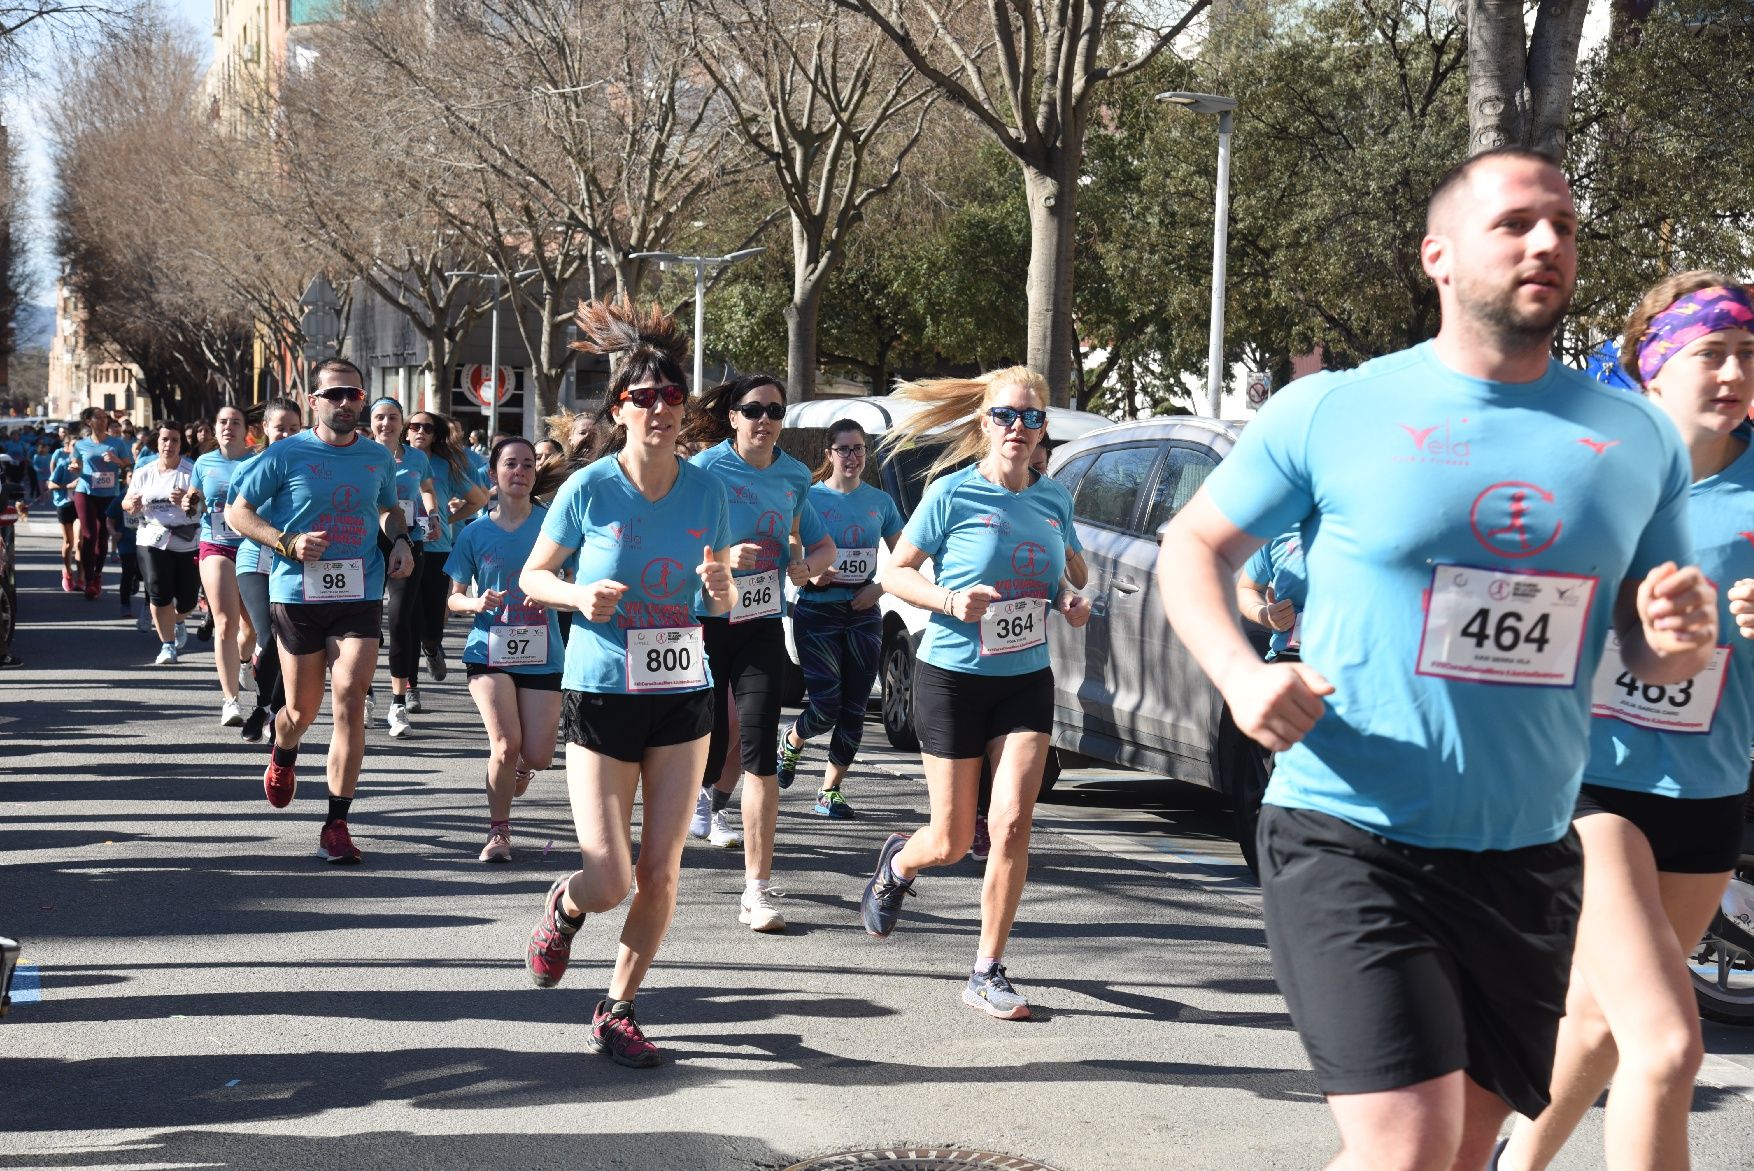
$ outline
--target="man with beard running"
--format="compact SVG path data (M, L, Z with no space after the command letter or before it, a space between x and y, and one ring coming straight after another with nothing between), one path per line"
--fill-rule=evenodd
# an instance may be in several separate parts
M1431 197L1421 259L1438 292L1442 324L1435 340L1349 370L1304 378L1273 398L1165 534L1157 569L1172 626L1220 690L1239 728L1279 756L1259 822L1258 849L1271 961L1343 1141L1332 1168L1483 1168L1509 1109L1534 1117L1545 1108L1581 896L1581 853L1570 823L1589 747L1590 686L1611 626L1639 679L1677 684L1708 664L1716 636L1715 590L1693 564L1687 512L1691 468L1673 424L1642 398L1598 384L1552 359L1551 342L1575 286L1577 214L1564 176L1548 157L1510 148L1480 153L1444 177ZM1261 544L1293 528L1301 534L1309 592L1300 663L1262 663L1237 626L1234 577Z
M363 855L352 843L347 820L363 760L366 692L375 668L381 634L385 577L406 578L413 568L413 555L395 490L395 463L388 449L358 433L366 396L360 371L345 359L328 359L316 367L313 399L314 427L275 444L251 461L233 483L225 520L234 531L272 551L270 610L284 676L286 703L274 718L264 785L269 804L285 808L295 795L298 744L321 708L330 641L337 645L333 668L333 735L327 757L328 811L319 841L319 856L331 863L359 863ZM379 527L391 543L387 555L378 548Z

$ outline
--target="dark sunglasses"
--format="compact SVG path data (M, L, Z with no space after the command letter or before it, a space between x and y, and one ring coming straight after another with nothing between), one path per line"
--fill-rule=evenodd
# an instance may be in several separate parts
M628 390L622 394L621 401L632 402L637 408L650 410L661 396L665 404L674 407L681 406L686 398L686 391L682 386L670 385L639 387Z
M358 387L332 387L316 392L316 396L324 399L329 402L338 404L353 401L363 401L365 397L365 391Z
M1007 428L1020 419L1027 430L1039 430L1045 427L1047 419L1046 410L1038 408L1019 409L1007 406L988 408L987 414L1002 427Z
M756 403L745 403L732 408L737 413L749 420L758 420L764 415L770 420L777 421L784 419L786 411L785 404L781 403L760 404Z
M437 428L435 424L429 422L415 421L407 424L408 431L431 432L436 432Z

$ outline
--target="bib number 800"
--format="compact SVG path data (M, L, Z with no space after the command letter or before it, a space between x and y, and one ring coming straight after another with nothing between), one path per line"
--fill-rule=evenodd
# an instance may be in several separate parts
M691 671L693 664L693 654L688 646L647 649L645 657L645 666L648 673L684 674Z
M1489 642L1496 649L1505 653L1515 652L1526 645L1538 651L1545 651L1550 640L1548 630L1549 620L1548 613L1539 613L1525 626L1525 614L1516 610L1499 611L1495 617L1493 611L1484 607L1476 610L1461 629L1461 635L1473 643L1476 648L1483 649Z

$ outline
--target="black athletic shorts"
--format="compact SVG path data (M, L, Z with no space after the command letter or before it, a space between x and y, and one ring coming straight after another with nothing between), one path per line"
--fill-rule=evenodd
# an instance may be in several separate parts
M196 608L200 597L201 585L195 550L181 551L162 549L140 544L137 548L137 561L148 602L155 607L174 606L178 614L191 614Z
M383 604L380 600L304 603L270 603L271 622L280 647L295 656L313 654L326 649L327 640L353 638L381 641Z
M563 672L530 673L510 671L503 668L477 663L465 663L466 677L471 680L481 676L504 674L515 683L516 688L551 692L560 692Z
M78 519L78 514L75 506L70 499L67 503L56 506L56 514L58 522L63 525L76 523Z
M922 661L916 665L913 694L914 717L922 753L950 759L984 758L990 741L1013 732L1051 733L1053 716L1053 681L1051 667L1012 676L991 676L947 670Z
M1403 1088L1459 1070L1524 1116L1535 1117L1546 1107L1559 1021L1564 1014L1574 937L1581 901L1582 855L1575 831L1550 844L1505 851L1429 849L1394 842L1322 813L1267 805L1262 808L1257 837L1272 967L1325 1094L1354 1094Z
M687 743L708 735L712 727L712 690L705 688L689 692L649 694L592 693L564 689L559 731L562 741L628 763L639 763L648 749Z
M1659 871L1671 873L1708 874L1732 871L1740 858L1747 798L1746 791L1725 797L1702 799L1683 799L1628 791L1586 783L1581 787L1574 811L1574 821L1596 813L1616 814L1630 822L1648 839Z

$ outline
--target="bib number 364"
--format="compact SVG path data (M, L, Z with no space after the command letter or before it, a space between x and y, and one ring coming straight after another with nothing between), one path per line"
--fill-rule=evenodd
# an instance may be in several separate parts
M1038 598L1017 598L995 602L989 605L980 622L981 655L1003 654L1029 649L1045 642L1046 600Z
M1469 566L1439 565L1434 570L1417 664L1418 674L1465 681L1506 685L1569 687L1575 683L1596 581L1593 577L1540 573L1513 573Z

